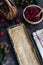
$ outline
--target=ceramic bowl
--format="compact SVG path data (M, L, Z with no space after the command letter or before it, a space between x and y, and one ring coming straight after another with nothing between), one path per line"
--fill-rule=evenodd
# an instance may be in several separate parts
M31 21L26 18L24 13L28 7L39 7L37 8L42 9L40 6L36 5L28 5L30 6L26 6L23 11L23 16L26 22L30 23L31 24L37 24L41 22L42 22L43 18L42 14L40 19L41 20L39 20L35 22Z

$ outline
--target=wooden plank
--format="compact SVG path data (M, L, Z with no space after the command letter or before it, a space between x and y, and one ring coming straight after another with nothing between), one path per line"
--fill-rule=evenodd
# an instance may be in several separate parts
M24 24L21 25L14 28L9 29L8 31L13 42L13 46L17 54L17 55L20 65L40 65L39 60L35 57L37 57L35 51L33 51L34 47L33 49L32 42L31 43L30 39L26 31L26 29L24 25Z

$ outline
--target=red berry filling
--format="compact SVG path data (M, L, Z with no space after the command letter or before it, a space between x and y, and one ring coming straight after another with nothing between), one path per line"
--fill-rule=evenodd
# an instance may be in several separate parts
M35 22L39 20L41 18L35 16L42 10L37 7L28 7L25 11L24 13L26 18L31 21Z

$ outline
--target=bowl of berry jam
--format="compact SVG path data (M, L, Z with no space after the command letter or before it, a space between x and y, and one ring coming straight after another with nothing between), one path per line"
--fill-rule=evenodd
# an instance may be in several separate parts
M38 16L37 16L40 12L42 8L40 6L36 5L29 5L28 7L27 5L23 11L23 16L25 20L26 21L31 24L37 24L41 22L43 18L42 15L42 11L41 14Z

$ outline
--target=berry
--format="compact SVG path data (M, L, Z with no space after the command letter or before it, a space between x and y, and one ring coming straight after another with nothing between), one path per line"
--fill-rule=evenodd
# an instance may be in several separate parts
M4 32L0 32L0 35L1 37L5 35L5 33Z
M16 23L20 23L20 19L18 18L16 18Z
M6 20L2 18L1 20L0 18L0 22L4 23L5 21L6 23Z

